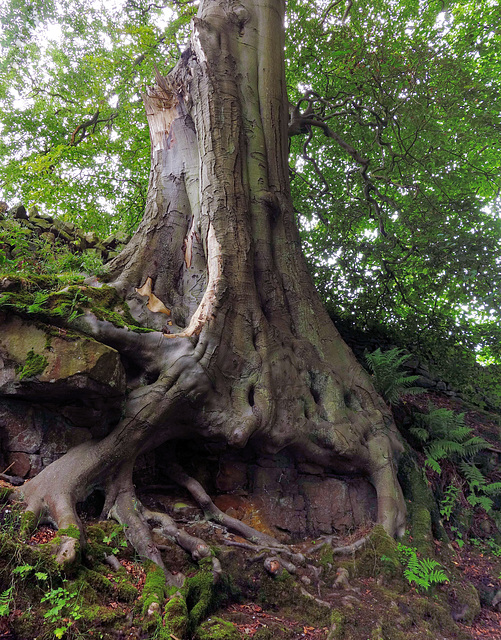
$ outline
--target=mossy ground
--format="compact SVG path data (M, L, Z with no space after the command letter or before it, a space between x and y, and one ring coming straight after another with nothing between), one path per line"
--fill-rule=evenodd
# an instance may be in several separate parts
M135 558L131 549L122 547L123 529L110 521L88 524L81 563L71 576L54 564L51 547L60 535L78 537L78 528L51 533L46 544L35 544L41 534L20 536L21 513L8 519L4 511L13 507L4 503L3 529L0 534L0 594L14 586L8 624L19 640L52 639L58 623L45 617L55 602L42 599L53 591L67 625L66 638L95 637L110 640L121 633L134 640L190 640L233 640L250 637L256 640L292 640L301 636L306 640L423 640L440 637L452 640L471 638L467 630L454 622L450 612L467 603L473 616L478 610L478 596L470 583L451 573L451 584L438 585L428 594L418 592L403 577L396 543L379 527L372 529L367 546L353 557L339 558L321 544L294 576L284 571L278 578L269 577L255 553L225 546L223 532L203 522L195 523L193 532L208 539L217 552L224 571L223 579L215 580L210 557L197 565L173 547L164 558L175 557L187 580L182 588L166 588L163 572L154 564ZM334 582L338 567L347 568L349 575L349 589L335 589ZM114 573L104 562L104 555L117 551L122 567ZM307 585L301 576L312 575L308 565L319 571L320 582ZM14 574L15 567L25 567Z

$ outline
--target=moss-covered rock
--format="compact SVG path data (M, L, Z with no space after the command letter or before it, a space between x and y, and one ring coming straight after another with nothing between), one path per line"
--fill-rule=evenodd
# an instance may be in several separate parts
M340 640L343 638L344 634L345 619L342 611L338 609L331 610L330 628L327 636L327 640Z
M376 525L369 536L366 544L354 562L354 574L358 577L377 577L384 576L388 578L398 578L402 573L402 568L399 559L398 546L394 539L388 535L381 525Z
M236 628L232 623L217 617L213 617L200 625L196 630L194 637L198 640L239 640L240 634Z
M160 614L167 592L167 587L163 570L157 565L150 561L146 561L144 567L146 574L143 591L139 605L141 614L144 618L143 626L150 631L161 625L162 621Z
M119 354L115 349L84 336L68 340L64 331L54 334L53 329L42 324L23 319L17 315L8 315L0 310L0 353L5 364L0 379L0 392L5 395L41 398L46 393L52 400L63 399L67 402L74 400L81 402L83 391L89 401L97 396L109 397L119 397L125 392L125 374Z
M467 582L455 581L454 584L454 602L451 608L456 618L466 624L470 625L479 614L481 610L481 606L479 594L473 584Z
M27 354L26 360L23 366L19 366L18 371L19 380L21 381L25 378L29 378L42 374L48 364L48 360L45 356L35 353L32 348Z

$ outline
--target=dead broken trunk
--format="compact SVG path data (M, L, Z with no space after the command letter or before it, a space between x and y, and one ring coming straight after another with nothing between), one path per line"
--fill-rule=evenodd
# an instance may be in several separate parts
M138 550L161 564L159 555L145 529L146 520L158 520L166 529L173 524L135 505L132 472L136 456L169 441L191 440L221 443L268 454L284 450L301 461L315 463L339 475L366 476L377 489L378 519L392 535L403 525L405 509L393 462L400 446L389 411L373 389L369 379L331 323L315 291L301 251L289 190L287 155L287 107L283 54L284 0L206 0L194 20L190 47L167 78L159 77L144 99L151 136L151 175L145 217L131 242L112 264L113 285L125 297L136 319L157 332L139 335L95 319L91 314L76 321L82 331L118 349L128 367L130 392L122 421L104 441L84 444L51 465L23 489L29 510L51 516L61 528L78 522L74 503L97 485L106 489L105 511L129 525L128 533ZM208 512L212 508L202 488L193 484L172 459L171 475L193 492ZM206 553L193 539L182 546Z

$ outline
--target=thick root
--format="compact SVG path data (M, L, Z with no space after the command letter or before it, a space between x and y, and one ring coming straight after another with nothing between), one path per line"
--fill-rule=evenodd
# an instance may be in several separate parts
M152 511L141 505L140 508L143 517L160 525L158 528L153 528L152 532L157 540L157 544L162 544L161 537L174 541L182 548L191 554L192 558L196 561L209 556L211 552L209 546L201 539L190 535L182 529L179 529L174 521L171 517L164 513Z
M218 508L213 502L205 490L199 482L185 473L181 466L178 463L174 462L169 465L169 477L188 491L203 510L206 518L224 526L230 531L239 535L258 545L265 546L271 548L283 548L284 546L271 536L255 529L237 519L227 515Z

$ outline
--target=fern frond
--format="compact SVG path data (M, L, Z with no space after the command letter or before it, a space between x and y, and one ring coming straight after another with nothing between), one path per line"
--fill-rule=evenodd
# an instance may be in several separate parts
M474 486L481 487L485 486L485 478L483 474L480 470L476 465L464 462L461 462L459 465L460 470L468 483L470 487Z
M495 483L491 483L484 486L483 489L484 493L488 494L489 495L497 495L501 494L501 482L497 482Z
M440 475L442 470L440 464L435 459L431 458L427 458L425 462L425 465L430 467L435 472Z
M464 447L462 443L460 443L450 440L433 440L430 444L427 450L428 455L433 458L438 460L439 459L451 456L451 454L457 454L462 455L464 451Z
M410 433L423 442L426 442L429 438L429 434L427 430L421 427L413 427L409 429Z
M463 443L464 451L465 449L464 457L471 457L475 455L480 451L484 450L490 446L488 442L483 438L478 436L474 436L467 441Z
M369 370L372 372L374 385L377 391L383 395L384 399L391 404L395 404L403 393L416 393L411 386L420 376L408 375L404 372L400 371L400 366L411 356L396 348L383 352L378 348L372 353L367 353L365 356Z
M0 594L0 617L4 617L9 615L10 607L11 601L12 603L12 599L13 585Z
M479 496L474 494L470 494L467 498L468 502L474 507L479 506L483 508L487 513L491 509L494 503L492 499L484 495Z

